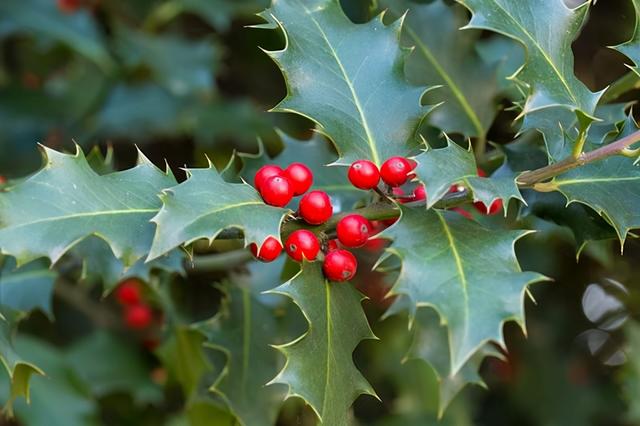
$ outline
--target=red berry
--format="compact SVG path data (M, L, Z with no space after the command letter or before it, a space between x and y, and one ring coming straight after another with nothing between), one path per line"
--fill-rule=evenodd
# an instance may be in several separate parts
M282 176L272 176L267 178L262 185L260 192L265 202L270 205L278 207L283 207L290 202L293 197L293 190L292 186L286 178Z
M273 176L282 176L284 172L279 166L275 165L265 165L259 169L256 173L254 177L254 186L258 192L261 192L261 188L267 179Z
M485 171L479 168L477 168L477 172L478 176L482 177L486 177L487 175Z
M449 190L449 193L453 193L462 192L466 189L465 188L464 186L459 184L454 184L456 185L452 185Z
M138 281L134 279L129 279L122 282L118 287L116 291L116 298L118 302L122 305L136 305L140 303L142 298Z
M427 196L426 191L424 185L419 185L414 189L413 194L413 201L417 201L426 200Z
M309 260L314 260L316 257L320 249L320 245L316 236L313 232L306 230L296 230L289 236L285 242L285 249L288 255L293 259L300 262L304 259Z
M352 185L360 189L367 190L375 188L377 186L380 179L380 173L376 165L372 162L368 160L359 160L352 163L348 171L348 178Z
M289 181L293 187L294 196L302 195L310 188L313 182L313 175L310 169L305 165L301 163L291 163L284 171L284 175Z
M146 328L151 324L152 320L152 311L148 306L141 304L136 305L128 306L125 311L124 318L126 325L130 328L136 330L140 330Z
M406 158L400 157L392 157L384 162L380 170L380 174L383 181L390 186L395 187L400 186L406 182L412 169L410 162Z
M57 3L58 9L65 13L72 13L76 11L80 8L81 4L81 0L57 0Z
M339 241L346 247L359 247L365 244L370 236L371 226L368 220L362 216L357 214L350 214L341 219L338 223L336 229Z
M7 180L5 176L0 175L0 185L3 185L7 183Z
M357 268L357 260L353 254L346 250L339 249L331 252L326 255L323 265L323 271L328 280L340 282L350 280L355 275Z
M495 199L492 203L488 208L485 204L479 201L474 203L474 207L481 213L487 215L494 215L500 212L503 208L503 203L501 199Z
M258 259L265 262L270 262L276 259L280 254L282 250L282 246L280 242L275 237L269 236L263 243L259 251L256 243L252 243L250 246L250 249L253 255Z
M330 198L325 192L316 190L308 193L300 199L299 212L302 218L308 223L314 225L318 225L327 221L333 213L333 207Z
M332 239L327 242L326 248L327 252L328 252L339 249L338 242L336 239Z

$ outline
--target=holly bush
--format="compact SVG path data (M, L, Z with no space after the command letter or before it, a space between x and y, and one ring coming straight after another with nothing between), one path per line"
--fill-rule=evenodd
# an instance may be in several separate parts
M633 110L640 86L640 1L486 0L247 0L3 0L0 4L0 294L0 395L3 424L47 425L140 424L197 425L497 424L628 425L640 423L640 305L639 301L640 135Z

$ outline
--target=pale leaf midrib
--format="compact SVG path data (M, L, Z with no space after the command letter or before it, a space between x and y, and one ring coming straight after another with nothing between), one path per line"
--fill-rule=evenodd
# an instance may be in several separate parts
M46 223L91 217L106 216L121 215L136 214L157 213L159 209L129 209L127 210L115 210L92 212L75 213L70 215L52 217L48 218L40 219L15 225L10 225L4 228L0 229L0 231L25 227Z
M380 166L380 157L376 147L374 139L370 129L361 104L354 87L336 51L319 23L313 16L313 12L306 7L300 0L296 0L298 3L305 11L319 32L331 52L331 55L334 59L340 70L353 98L354 104L361 120L361 123L367 137L366 140L372 155L372 161Z

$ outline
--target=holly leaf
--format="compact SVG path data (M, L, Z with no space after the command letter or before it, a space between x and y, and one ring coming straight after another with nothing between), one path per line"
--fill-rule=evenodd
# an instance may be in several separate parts
M379 165L389 156L410 154L418 126L428 109L419 104L424 89L409 85L404 79L403 72L404 53L399 45L401 20L385 27L381 16L365 24L354 24L344 14L338 0L282 0L273 2L272 7L259 15L267 21L261 28L281 28L287 44L283 50L267 52L284 74L288 90L287 96L273 111L297 113L313 120L319 125L319 130L333 140L340 157L337 163L348 164L358 159L368 159Z
M278 333L276 318L273 311L259 301L258 297L246 283L220 286L225 293L222 306L218 314L210 320L196 325L197 329L206 336L204 346L223 352L226 358L226 363L210 390L220 396L236 417L241 425L271 426L275 423L282 402L283 392L277 387L264 385L278 372L278 352L268 347L276 340Z
M73 344L64 357L73 367L74 372L86 383L94 396L101 398L113 393L124 392L132 394L136 402L140 404L149 403L159 403L162 399L163 395L160 387L152 381L144 359L138 351L125 341L103 331L98 331Z
M405 70L407 78L411 83L421 86L444 86L425 95L425 101L430 104L443 103L428 116L428 122L448 133L461 133L467 136L484 138L497 112L496 103L497 91L496 70L495 65L488 65L483 61L474 48L481 31L458 31L468 20L466 11L458 5L448 6L441 0L437 0L429 4L420 4L405 0L383 0L380 5L392 12L394 16L401 16L407 11L406 19L403 24L403 39L406 44L415 46L413 53L406 59Z
M626 416L628 421L632 423L640 421L640 402L637 397L640 391L640 323L632 321L625 326L625 332L629 346L626 352L628 357L627 363L624 367L624 392L629 404L629 408Z
M521 90L515 82L510 77L515 74L525 61L525 53L520 44L514 40L500 35L495 35L492 37L479 40L475 43L476 49L484 62L489 65L496 67L497 84L499 91L513 101L518 101L523 98L523 94Z
M530 94L523 108L523 114L560 107L575 112L578 116L590 121L602 92L594 93L575 77L571 49L571 44L578 34L586 18L590 2L586 2L574 9L568 8L562 0L535 0L527 2L515 2L507 0L458 0L472 12L472 19L465 28L485 29L503 34L520 42L525 47L527 59L523 66L514 77L529 87ZM555 111L547 111L551 118ZM525 128L531 128L527 124L525 119Z
M394 240L388 252L398 256L402 261L401 272L390 293L406 295L411 302L410 314L414 317L416 307L431 306L439 313L442 323L448 327L451 358L450 373L455 376L474 353L488 341L495 341L504 346L501 328L504 322L513 320L524 327L524 293L529 284L546 279L542 275L531 272L522 272L515 256L514 243L528 232L488 229L456 213L436 210L413 209L400 206L402 215L400 221L383 232L382 236Z
M147 261L155 259L182 244L189 244L200 238L207 238L212 241L222 230L230 228L239 228L244 231L245 245L255 242L261 244L269 236L274 236L279 239L281 222L290 210L266 205L255 189L246 183L226 183L211 163L208 168L188 169L189 178L184 182L174 187L164 190L161 195L162 207L159 212L152 220L158 226Z
M13 328L9 321L7 312L0 310L0 362L8 374L9 380L9 394L6 400L4 410L11 416L13 416L13 403L17 397L23 397L28 403L30 400L30 389L29 385L30 379L33 374L44 375L45 373L36 365L25 360L17 353L13 344L13 340L12 336Z
M55 41L63 43L93 61L106 71L110 71L114 65L113 61L108 52L98 27L93 19L91 12L85 8L68 14L63 12L58 8L56 3L48 0L5 0L0 3L0 34L4 35L16 32L24 32L34 34L41 41Z
M21 424L38 425L42 424L53 425L80 426L97 423L98 403L87 391L89 386L81 381L76 374L74 368L66 358L65 353L46 342L31 337L19 336L14 343L18 352L46 372L46 377L33 377L30 395L31 401L29 405L20 400L15 401L15 413ZM0 386L0 395L4 387ZM3 378L0 374L0 383Z
M406 359L418 359L427 363L435 372L439 385L439 395L438 416L442 417L445 411L457 394L470 384L487 387L479 374L479 370L484 359L488 356L500 356L487 344L471 356L456 374L451 374L450 365L450 355L448 349L448 335L446 326L441 325L437 312L432 309L421 308L417 310L415 318L412 324L412 334L413 338Z
M619 45L613 47L613 48L631 59L634 65L627 65L631 70L640 76L640 4L640 0L632 0L632 4L634 9L636 18L633 34L631 39Z
M96 237L89 237L78 244L71 250L72 254L82 261L82 278L91 281L102 281L106 293L110 292L123 280L129 278L137 278L146 282L150 281L152 271L157 270L184 275L185 271L183 262L186 256L185 252L179 249L173 250L149 262L145 262L144 258L138 260L132 265L128 267L119 259L114 256L107 243Z
M577 202L585 205L594 210L613 226L623 247L628 232L632 229L640 228L640 167L634 163L634 159L622 156L612 156L601 161L591 163L575 169L554 178L549 184L549 188L557 190L565 196L568 204ZM630 115L618 137L622 138L637 130L637 125Z
M425 186L427 194L427 208L430 208L449 192L452 185L457 184L464 184L472 191L474 201L480 201L489 206L495 199L502 199L505 213L508 206L508 201L513 198L524 202L516 183L515 176L507 176L484 178L478 176L474 155L470 149L464 149L448 138L446 148L434 149L430 148L414 158L418 163L415 170L416 176Z
M139 67L144 66L151 70L153 76L156 81L177 96L193 94L207 95L212 93L214 86L213 75L215 75L214 65L218 56L215 45L212 40L202 41L191 41L177 35L161 35L155 34L151 36L141 32L136 32L121 26L116 28L116 48L123 60L125 65L129 67Z
M161 189L172 185L175 181L172 175L162 172L140 153L137 167L128 170L100 176L93 171L78 147L75 155L64 154L44 147L46 166L28 179L0 194L0 247L3 253L16 257L19 266L39 257L49 257L54 264L75 244L90 235L97 235L108 243L115 255L127 265L133 264L148 252L153 234L153 225L148 222L161 206L157 194Z
M332 425L344 425L349 423L349 407L360 394L377 395L353 363L353 351L362 340L375 338L369 326L361 306L362 296L349 284L329 282L323 276L320 263L304 263L300 272L291 280L269 292L288 296L296 303L308 321L309 327L306 333L289 343L275 347L286 356L287 361L284 367L270 383L281 383L289 386L287 397L296 396L303 398L311 407L323 424Z
M0 258L0 306L17 312L21 315L35 309L39 309L51 318L53 317L52 308L52 292L57 274L47 266L47 262L38 259L17 269L14 258Z
M253 177L259 168L267 164L275 164L284 168L290 164L305 159L305 163L314 173L313 189L327 192L331 198L335 213L352 208L357 201L361 200L366 193L356 188L348 182L347 169L343 167L326 167L338 158L328 141L321 135L315 132L310 140L304 141L293 138L279 131L284 148L275 158L270 158L265 154L263 144L259 143L260 149L258 155L240 154L243 162L242 177L248 182L253 182Z

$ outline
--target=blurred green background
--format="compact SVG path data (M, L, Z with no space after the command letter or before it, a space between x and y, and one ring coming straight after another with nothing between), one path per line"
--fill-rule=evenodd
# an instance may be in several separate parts
M73 150L74 140L87 152L93 147L112 148L117 169L129 168L136 160L135 144L158 166L166 160L179 179L185 178L180 167L205 165L205 153L221 168L235 151L256 153L261 137L269 154L276 155L283 147L276 128L301 139L310 138L312 123L295 115L265 112L286 95L283 78L274 63L258 48L281 49L284 41L278 32L247 28L260 21L254 15L268 6L268 0L60 0L1 0L0 5L0 174L14 180L37 170L41 164L38 143L60 150ZM640 242L630 239L621 258L617 244L606 242L589 244L576 262L574 237L562 226L540 215L527 219L538 233L525 239L516 246L523 268L542 272L555 280L532 288L537 304L527 300L528 338L513 324L504 328L509 349L505 362L489 358L481 370L489 388L469 387L458 396L441 423L452 425L640 425ZM186 339L189 344L166 342L153 354L133 336L87 321L88 315L57 292L52 306L56 322L37 312L20 325L19 347L49 374L33 380L32 404L16 403L16 420L0 419L0 424L51 425L235 425L219 406L197 401L184 410L188 387L201 385L207 368L200 368L199 342L185 331L173 331L171 339ZM401 365L407 342L406 322L400 318L378 321L384 306L379 294L390 284L375 274L364 278L361 287L373 299L365 304L376 334L387 342L364 341L354 353L356 362L384 402L363 396L357 400L353 411L362 425L436 425L435 376L426 365L413 361ZM628 40L636 18L629 0L600 0L592 8L589 20L574 47L576 74L593 90L601 90L626 72L624 56L606 47ZM225 275L191 273L165 283L178 311L191 320L207 318L217 311L221 294L209 285ZM277 420L280 425L314 425L313 415L299 401L289 400ZM502 144L512 140L517 130L510 125L516 113L503 110L489 132L489 140ZM372 18L377 6L368 0L341 0L344 9L355 23ZM100 290L88 286L83 297L96 304ZM0 368L0 400L7 398L7 380ZM632 91L621 100L633 101L639 94ZM115 310L109 299L102 304Z

